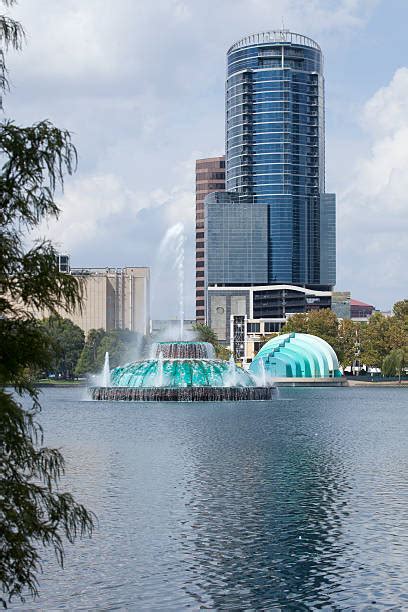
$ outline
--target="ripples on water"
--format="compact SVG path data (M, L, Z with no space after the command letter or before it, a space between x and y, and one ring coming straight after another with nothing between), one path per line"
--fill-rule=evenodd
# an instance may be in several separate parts
M41 598L32 605L28 600L23 610L155 610L212 609L217 610L408 609L408 389L355 389L282 389L280 399L270 402L203 404L115 404L79 401L82 391L75 389L52 389L44 391L42 420L47 444L61 447L68 463L66 485L99 516L99 524L94 537L67 548L65 570L59 569L52 556L47 557L40 583Z

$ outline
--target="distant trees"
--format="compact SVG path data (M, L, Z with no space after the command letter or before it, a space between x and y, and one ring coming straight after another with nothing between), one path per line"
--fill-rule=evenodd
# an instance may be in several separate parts
M42 324L49 338L52 355L52 362L49 371L58 377L71 380L74 376L75 368L84 346L85 342L85 335L81 328L68 319L55 315L43 320Z
M346 367L352 365L355 360L370 367L382 368L400 377L408 363L408 300L402 300L393 305L393 316L387 317L380 313L375 312L367 322L355 322L347 319L339 320L331 310L325 309L303 313L295 314L291 316L283 327L281 333L297 332L313 334L326 340L334 349L342 366Z
M146 341L145 337L138 333L127 330L112 330L107 332L102 329L92 329L88 333L87 339L79 356L75 369L75 374L79 376L91 373L96 373L102 369L106 352L109 352L110 362L111 367L115 367L133 359L142 354L146 347Z
M232 354L229 349L221 344L216 334L212 328L204 324L198 323L193 325L193 329L196 333L199 341L203 342L207 342L213 345L217 358L228 360Z
M401 381L401 377L406 367L408 367L408 352L401 349L393 349L384 359L382 365L382 372L384 376L398 376L400 382Z
M336 353L342 366L344 367L352 363L357 351L358 341L357 325L351 321L343 321L339 322L334 312L328 309L323 309L319 310L295 314L291 316L283 327L280 333L287 333L294 332L311 334L322 338L332 346Z
M320 337L332 345L336 342L338 331L338 322L335 313L329 309L322 309L303 313L295 314L290 317L282 329L282 333L289 333L295 331L312 334Z

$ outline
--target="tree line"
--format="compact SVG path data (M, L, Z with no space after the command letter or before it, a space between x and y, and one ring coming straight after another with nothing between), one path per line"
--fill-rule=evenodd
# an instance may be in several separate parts
M117 330L91 329L85 338L83 330L69 319L57 315L53 315L40 322L48 340L49 348L51 352L48 369L35 372L37 378L42 376L66 379L72 379L101 371L104 362L105 352L109 352L111 368L135 359L135 354L140 354L146 349L146 339L141 334L127 330Z
M283 327L280 333L296 332L313 334L327 341L334 349L343 368L353 365L356 361L368 367L379 368L385 376L400 376L408 366L408 298L394 303L391 317L375 312L367 322L358 322L347 319L338 319L333 311L325 309L292 315ZM272 334L261 339L263 343L278 334Z
M393 305L393 315L389 317L377 312L373 314L367 322L357 322L347 319L338 319L332 310L325 309L292 315L283 327L280 333L296 332L313 334L325 340L333 347L343 368L353 365L356 361L369 367L379 368L385 376L401 375L408 364L408 300L402 300ZM52 353L51 364L45 375L60 378L69 379L99 372L103 367L105 352L109 352L111 368L132 360L146 351L147 339L138 333L127 330L115 330L91 329L85 339L84 332L70 320L53 315L41 323L48 337L50 349ZM213 344L218 358L228 359L231 353L225 346L221 345L214 331L206 325L196 324L194 328L199 339ZM262 345L277 334L262 336Z

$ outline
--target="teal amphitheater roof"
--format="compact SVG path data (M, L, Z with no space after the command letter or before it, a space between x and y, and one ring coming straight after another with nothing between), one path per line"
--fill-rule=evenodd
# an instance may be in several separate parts
M250 373L259 376L263 370L272 378L284 378L288 377L299 378L329 378L342 376L336 354L330 344L317 336L301 333L291 333L277 336L268 341L259 351L250 366Z

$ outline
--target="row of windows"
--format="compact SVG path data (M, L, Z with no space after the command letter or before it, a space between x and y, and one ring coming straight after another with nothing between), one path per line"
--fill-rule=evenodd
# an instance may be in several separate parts
M288 195L302 196L306 197L319 195L319 190L317 186L313 187L307 187L303 185L298 186L291 183L258 183L255 185L250 186L240 179L235 178L228 182L228 190L240 189L244 193L255 196L257 195L262 196L263 200L261 203L268 204L268 196L273 197L270 203L274 202L274 196L279 195L283 196Z
M307 73L312 71L317 72L321 72L321 64L319 61L307 60L284 60L283 65L281 60L272 59L268 60L260 58L250 58L248 59L238 60L228 65L228 75L233 75L237 72L246 69L268 68L275 69L280 72L284 69L290 69L300 71Z
M269 81L283 81L292 83L298 85L316 85L319 81L319 76L316 74L308 74L300 71L296 73L283 67L280 71L275 70L271 71L266 70L262 71L243 71L239 74L231 75L227 80L228 86L251 84L256 84Z
M249 83L231 84L227 82L226 98L227 104L237 96L244 96L248 99L255 96L260 97L267 94L268 95L275 92L284 98L299 96L309 96L320 100L323 99L323 90L318 83L313 84L309 83L301 84L294 83L290 80L274 79L268 79L257 83Z
M259 122L283 120L289 120L296 123L312 123L317 122L319 116L317 111L306 106L303 110L293 108L289 108L289 104L284 103L276 103L263 107L259 107L252 110L245 110L238 106L235 109L233 113L227 113L227 126L237 125L245 120L249 120L253 122Z
M241 133L235 136L229 137L227 141L227 148L231 148L237 146L245 147L244 151L250 148L262 150L261 149L260 145L267 146L277 143L291 145L300 145L314 147L318 146L318 137L305 134L292 134L289 130L285 132L277 132L271 133L270 131L261 133L255 133L250 136L251 143L247 142L247 137Z
M308 47L298 44L296 46L291 43L288 43L280 41L273 41L269 42L260 42L249 47L238 48L231 50L228 54L228 62L255 56L275 55L284 53L285 56L293 57L297 57L317 60L321 58L321 53L319 49Z
M251 130L242 125L230 128L227 131L227 138L229 139L233 136L244 135L244 144L246 135L248 140L261 133L285 133L289 134L293 132L295 127L292 123L276 122L277 123L270 122L268 123L257 123ZM318 126L303 125L302 133L298 136L317 136L318 132Z
M262 153L255 153L248 155L240 153L236 155L228 155L228 168L229 170L239 164L245 164L250 158L251 165L256 165L264 163L273 163L282 162L300 164L309 162L309 166L312 162L317 164L319 160L318 156L314 152L314 148L305 149L307 148L303 146L301 151L297 151L293 154L289 148L282 149L278 152L274 151L270 151L265 147L266 151ZM301 149L298 146L297 149Z
M217 161L197 160L196 165L196 170L199 171L209 171L213 170L216 171L220 169L225 167L225 160Z
M276 96L276 99L272 99L272 93L257 96L253 96L251 100L235 98L231 103L227 105L227 116L230 117L240 113L251 112L251 113L264 111L264 109L269 107L276 110L298 112L301 110L304 112L317 113L319 108L319 104L316 104L305 101L294 100L289 98L289 94L286 96ZM323 107L323 103L320 106Z
M196 172L196 180L211 180L224 179L225 177L225 172L216 172L198 171L200 172ZM224 163L224 168L225 166L225 161Z
M261 184L268 180L268 177L274 178L270 183L283 182L291 182L296 183L296 177L301 177L304 184L314 185L318 176L317 170L312 172L308 170L305 166L294 165L275 163L277 164L264 164L254 167L246 172L241 165L236 166L230 169L228 175L228 182L237 177L251 177L253 184Z
M323 105L323 95L312 95L305 93L294 92L289 89L269 90L262 89L262 91L254 90L249 92L243 92L239 90L230 93L227 97L227 107L231 108L239 104L261 103L265 101L288 101L299 104L308 104L317 108L319 105Z
M316 130L319 126L319 122L317 116L295 114L291 113L282 113L273 111L268 113L240 114L226 122L226 130L228 135L232 134L235 128L235 135L240 133L247 134L249 138L252 133L263 132L273 130L280 131L274 127L282 125L280 129L284 131L290 131L295 134L307 134L309 129ZM236 130L237 126L240 130Z

